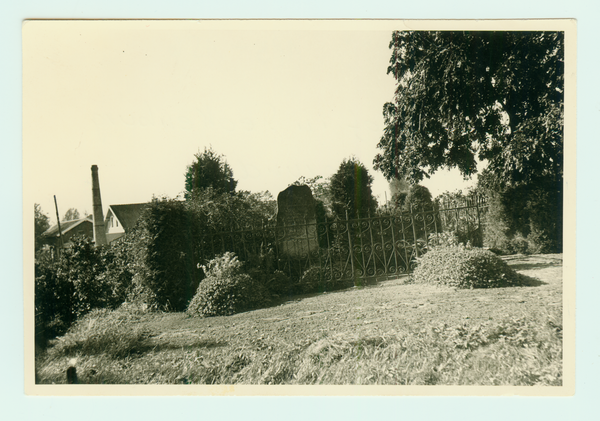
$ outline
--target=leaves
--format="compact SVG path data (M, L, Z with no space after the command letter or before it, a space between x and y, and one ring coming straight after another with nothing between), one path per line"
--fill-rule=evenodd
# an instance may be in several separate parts
M201 191L209 187L220 193L234 192L238 182L233 177L233 172L231 168L227 163L223 155L219 155L210 148L205 148L203 153L197 153L195 156L195 161L187 168L185 176L185 198L189 199L201 193Z
M443 167L457 167L466 178L476 173L476 159L488 159L495 177L504 183L524 183L549 175L561 175L562 150L563 58L563 34L559 32L443 32L406 31L393 33L391 44L392 54L388 71L398 82L394 101L384 105L383 113L385 124L384 133L378 146L383 151L375 157L375 168L383 172L387 179L405 177L414 182L418 182Z
M332 202L332 209L335 215L342 219L346 219L346 211L350 218L364 217L375 211L377 204L376 200L373 196L371 186L373 181L372 177L362 163L354 158L346 159L341 163L337 172L331 177L330 184L330 194Z

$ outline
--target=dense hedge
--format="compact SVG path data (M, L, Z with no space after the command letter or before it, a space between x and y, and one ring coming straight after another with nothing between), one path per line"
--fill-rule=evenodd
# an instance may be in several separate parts
M433 248L420 258L413 274L413 280L417 283L427 283L453 287L462 289L467 288L489 288L519 285L520 278L518 274L508 266L505 262L490 251L478 248L468 248L462 245Z
M197 266L198 262L195 252L194 241L198 234L198 229L194 219L186 207L185 202L169 199L154 199L143 212L137 225L129 251L135 270L135 282L142 287L150 291L159 307L167 310L178 311L184 311L197 288L200 274Z

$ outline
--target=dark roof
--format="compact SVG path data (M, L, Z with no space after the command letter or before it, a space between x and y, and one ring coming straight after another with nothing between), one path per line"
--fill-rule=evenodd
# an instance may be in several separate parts
M149 203L139 203L137 204L132 204L110 205L109 208L113 213L126 231L134 226L139 218L143 210Z
M80 219L75 220L63 221L60 222L60 226L62 234L64 234L76 227L85 222L93 223L90 215L88 217ZM58 228L58 224L51 227L42 234L42 236L47 237L58 237L59 235Z

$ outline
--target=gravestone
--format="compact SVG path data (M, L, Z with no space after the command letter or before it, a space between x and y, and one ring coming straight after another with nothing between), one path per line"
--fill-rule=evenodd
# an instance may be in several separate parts
M292 257L305 257L310 253L318 250L319 246L317 233L315 200L309 187L305 185L293 185L278 194L277 201L277 223L280 252Z

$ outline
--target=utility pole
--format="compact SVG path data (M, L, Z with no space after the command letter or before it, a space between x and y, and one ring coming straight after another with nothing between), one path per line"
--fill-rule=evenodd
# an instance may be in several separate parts
M58 258L63 247L64 246L61 229L60 222L60 218L58 209L56 196L54 194L54 199L58 228L59 236L59 240L60 246L56 248L56 254Z

